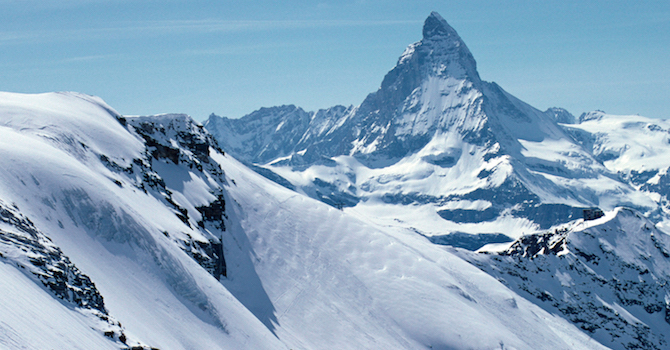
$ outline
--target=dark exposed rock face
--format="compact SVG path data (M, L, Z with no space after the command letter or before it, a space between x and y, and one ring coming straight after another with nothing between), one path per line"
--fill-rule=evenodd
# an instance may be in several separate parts
M205 242L199 241L194 241L190 247L185 241L186 248L181 247L196 261L211 274L217 278L221 276L226 277L227 275L227 269L223 250L223 246L220 242L212 241Z
M667 300L670 290L670 237L655 228L653 224L638 213L629 209L618 209L616 216L605 222L601 219L590 227L584 228L587 222L580 220L552 231L525 236L517 240L505 251L495 254L460 253L464 258L497 278L511 288L548 311L560 314L603 344L614 349L666 349L670 343L670 305Z
M226 266L223 247L220 239L212 231L222 232L226 230L225 200L222 193L215 193L216 199L210 203L196 208L202 219L196 222L192 217L196 213L190 213L173 199L173 193L167 186L160 174L154 170L154 162L167 162L187 168L203 178L210 176L222 183L226 183L225 176L218 164L210 159L210 147L223 154L223 152L211 135L189 117L181 115L171 115L167 116L145 117L124 119L126 127L131 128L145 141L146 147L145 158L135 160L130 168L122 168L101 157L103 164L115 171L133 175L137 180L134 185L164 202L183 223L195 229L202 229L204 238L198 238L187 235L181 238L173 237L166 231L165 235L173 239L178 246L215 277L226 276Z
M510 248L500 253L500 255L527 258L532 259L545 254L555 255L566 249L566 243L568 231L567 229L556 230L552 232L540 233L524 236L515 241Z
M103 297L89 277L80 271L64 253L43 233L39 231L29 219L21 214L18 208L7 205L0 201L0 259L7 260L14 264L36 281L40 283L50 292L70 306L89 312L97 317L107 325L103 331L104 335L123 343L127 340L120 323L112 318L105 307Z
M223 194L219 194L216 200L212 201L209 205L196 207L196 208L200 213L202 217L202 220L198 222L198 225L204 228L204 221L213 222L218 224L218 228L225 231L225 224L224 220L225 214L225 199Z
M198 253L192 253L191 256L213 275L216 277L223 276L227 276L227 269L224 255L223 246L220 242L211 240L208 242L196 242L199 247ZM195 208L200 212L202 219L197 223L201 228L206 229L210 224L221 231L226 231L225 220L227 217L225 213L225 199L223 194L218 194L217 199L206 206L200 206Z
M223 152L214 138L204 130L203 126L196 123L188 116L178 115L169 115L161 118L141 117L126 120L126 124L132 126L135 132L144 139L148 153L155 159L167 159L176 164L184 163L188 166L203 171L203 164L210 164L209 151L211 147L223 154Z
M14 227L16 231L4 230L0 229L0 243L6 249L17 249L26 253L31 266L28 268L44 285L48 289L58 297L79 307L93 309L103 314L107 314L102 297L89 277L84 274L63 254L61 250L52 243L50 239L39 232L30 220L24 217L19 213L17 208L12 208L0 203L0 221ZM28 266L21 266L25 269Z

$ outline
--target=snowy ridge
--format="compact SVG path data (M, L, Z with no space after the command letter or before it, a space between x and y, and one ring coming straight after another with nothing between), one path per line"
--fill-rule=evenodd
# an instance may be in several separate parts
M198 348L283 348L282 344L212 275L213 269L207 270L207 246L221 232L220 225L198 211L197 207L209 207L218 200L214 190L223 191L219 182L223 172L208 173L206 163L201 173L195 162L198 148L181 147L178 134L189 126L190 118L162 117L149 118L158 130L162 122L174 122L160 138L160 130L153 134L156 142L152 147L133 129L131 120L126 120L97 98L68 93L33 95L2 93L0 97L0 148L2 152L0 199L6 203L12 203L84 274L94 283L110 315L124 325L127 347L137 346L139 342L163 349ZM22 289L13 293L12 305L24 306L31 301L22 299L24 293L41 299L47 308L63 319L73 319L89 331L77 330L64 339L59 336L68 329L53 324L36 338L33 328L21 326L22 317L9 323L11 328L2 334L13 334L2 343L21 339L24 346L44 348L59 344L61 348L119 348L119 337L113 339L97 333L99 321L78 316L61 308L55 296L45 302L44 293L11 272L4 263L3 271ZM178 151L181 166L159 156L157 144L162 140ZM5 304L6 315L20 315L21 311ZM198 134L189 131L185 140L198 144ZM172 165L176 168L164 179L158 174ZM187 220L180 219L177 207L186 208ZM217 151L207 142L207 150ZM139 117L138 123L148 121ZM175 186L169 189L162 184Z
M336 106L328 109L315 112L306 112L300 108L291 105L282 107L263 108L247 116L244 123L221 117L212 114L206 124L210 130L217 130L217 138L222 147L255 163L263 163L280 158L292 155L296 149L302 149L307 145L328 135L344 121L352 111L351 107Z

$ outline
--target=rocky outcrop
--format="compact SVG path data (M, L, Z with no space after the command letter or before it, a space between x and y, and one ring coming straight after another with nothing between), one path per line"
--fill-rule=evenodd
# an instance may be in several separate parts
M91 279L79 270L65 254L43 233L39 231L29 219L20 213L19 208L7 205L0 200L0 258L17 266L35 281L42 284L47 290L66 304L85 314L91 314L99 319L105 325L99 329L104 335L125 345L127 339L121 324L113 318L105 307L103 298Z
M548 311L560 314L603 344L614 349L665 349L669 346L670 322L670 261L668 251L670 236L656 229L654 225L640 214L630 209L619 208L608 216L590 221L579 220L547 232L529 235L518 239L507 249L501 252L480 254L460 252L464 258L497 278L511 288Z
M143 180L139 186L147 186L153 189L155 194L167 204L175 210L175 214L181 221L195 229L202 229L204 239L191 236L187 234L183 237L173 239L180 247L184 251L216 278L227 275L223 246L220 239L216 234L212 235L210 230L221 232L226 231L225 199L222 192L215 193L216 199L206 205L195 207L201 219L196 221L192 218L194 214L177 204L172 197L172 191L166 186L165 182L157 172L153 171L151 159L158 161L169 161L176 165L184 166L200 174L205 178L210 175L223 184L226 180L223 172L218 164L210 159L210 147L218 152L223 153L214 138L188 116L180 115L166 115L161 116L133 118L128 120L128 124L144 139L147 147L147 159L143 160L144 167L140 170L143 174Z
M204 128L186 115L162 115L149 117L121 118L120 123L143 139L147 148L143 158L134 159L130 166L126 167L119 166L104 155L100 155L100 161L109 169L134 180L132 185L162 201L186 225L195 230L200 230L202 234L197 237L188 233L164 232L164 235L171 239L186 253L216 278L227 275L223 246L219 237L226 229L225 201L223 193L219 190L212 194L217 198L210 203L195 207L197 212L191 212L175 200L173 191L169 188L161 175L155 168L155 162L163 162L183 167L204 179L211 177L219 184L227 183L225 175L219 165L210 159L210 148L216 152L223 153L218 144ZM114 179L118 186L123 186L122 180Z

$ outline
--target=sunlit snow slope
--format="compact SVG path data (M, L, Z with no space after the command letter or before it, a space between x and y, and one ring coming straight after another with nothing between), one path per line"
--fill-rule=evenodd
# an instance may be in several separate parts
M175 206L166 205L164 187L154 183L162 181L154 169L176 166L163 159L152 157L145 141L109 107L97 98L71 93L32 95L0 93L0 184L1 216L0 239L3 291L0 330L0 343L10 348L73 348L90 349L145 345L163 349L252 348L280 349L284 346L211 274L186 253L185 246L207 246L209 231L181 220L175 213ZM221 186L206 172L193 171L185 161L178 171L171 171L164 179L182 187L183 194L172 196L184 207L203 205L215 198L207 191ZM87 302L83 287L94 291L105 300L98 303Z

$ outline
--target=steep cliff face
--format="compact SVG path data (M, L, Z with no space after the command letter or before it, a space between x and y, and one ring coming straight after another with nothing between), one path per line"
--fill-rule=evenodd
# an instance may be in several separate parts
M226 276L226 266L223 246L221 242L221 235L226 231L225 195L220 186L227 183L224 173L218 164L211 160L209 151L223 153L214 139L189 117L185 115L163 115L150 117L126 118L120 117L129 129L137 133L145 142L147 147L143 158L132 162L137 166L122 170L132 176L138 171L136 186L142 189L173 209L175 215L190 228L198 231L199 235L164 232L166 236L172 239L184 251L215 277ZM191 178L195 176L208 181L208 194L203 204L201 198L188 198L183 188L184 182L179 182L174 176L184 175L182 181L187 180L187 173ZM112 164L111 169L117 168Z

